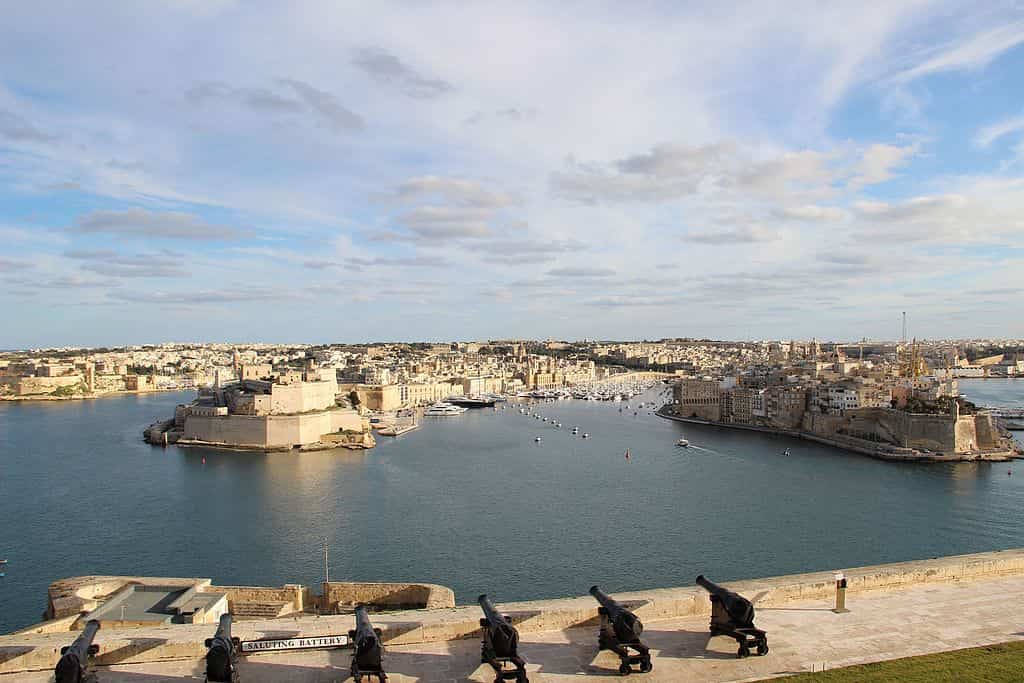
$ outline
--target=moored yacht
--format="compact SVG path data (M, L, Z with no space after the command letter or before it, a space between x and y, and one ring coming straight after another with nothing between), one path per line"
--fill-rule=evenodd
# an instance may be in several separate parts
M458 406L445 402L438 402L429 407L424 413L424 416L434 417L459 415L468 411L468 408Z

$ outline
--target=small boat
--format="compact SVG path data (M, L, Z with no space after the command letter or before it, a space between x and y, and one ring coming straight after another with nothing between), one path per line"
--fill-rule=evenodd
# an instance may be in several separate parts
M788 448L786 448L783 454L786 456L789 456L790 454L790 449Z
M589 434L587 433L583 433L582 436L583 439L589 438Z
M681 438L676 442L676 446L683 447L688 447L689 443L687 439L683 438Z
M535 442L541 442L542 440L543 439L539 436L538 436L536 437L535 438Z

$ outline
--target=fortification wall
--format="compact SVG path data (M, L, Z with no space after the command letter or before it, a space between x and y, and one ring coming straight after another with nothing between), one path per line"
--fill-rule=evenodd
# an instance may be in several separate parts
M298 445L316 444L323 435L344 429L352 431L365 431L362 419L356 411L338 409L328 411L291 415L275 415L263 416L233 415L213 417L191 415L186 418L183 438L245 447L268 448L288 448Z
M338 390L337 382L330 381L316 381L285 385L273 384L271 391L271 412L277 414L297 413L315 410L322 410L335 406L335 396Z
M0 377L0 384L7 386L12 393L21 396L48 394L59 388L78 385L84 381L80 374L51 377Z
M455 606L455 599L453 591L447 587L435 584L393 583L332 582L323 584L321 607L327 612L336 606L351 607L365 603L372 604L375 608L408 609L424 608L428 609L451 608Z
M330 431L365 431L364 420L355 410L346 410L340 409L331 411L331 427Z
M265 447L268 443L267 421L265 417L247 416L238 416L208 417L189 415L185 420L183 438L211 442L253 447Z
M890 590L917 585L979 581L987 578L1024 575L1024 549L1010 550L847 569L848 599L868 591ZM209 625L176 625L172 627L100 630L95 641L100 647L97 664L126 664L178 659L200 662L206 652L204 641L211 636ZM473 606L386 613L374 616L374 625L381 628L385 645L400 645L479 637L480 608ZM520 633L531 633L594 625L596 608L590 595L560 599L498 604L497 609L511 616ZM834 594L835 584L833 572L812 573L728 582L725 586L745 596L757 596L757 609L780 607L797 600L829 600ZM701 587L689 586L614 594L617 600L638 605L634 611L644 621L696 615L705 617L711 609L707 594ZM61 646L69 644L68 633L22 633L0 637L0 652L16 652L16 656L0 659L0 673L49 670L56 664ZM287 621L271 620L240 621L234 625L233 636L246 640L280 636L283 627L295 638L344 633L355 626L352 615L288 617Z
M1001 443L1000 432L995 420L994 416L988 413L984 413L975 416L975 427L978 447L984 449L997 448Z
M234 611L234 605L239 602L286 602L290 607L290 612L302 611L311 601L308 587L296 584L287 584L282 587L217 586L213 589L217 591L224 592L227 596L230 611Z

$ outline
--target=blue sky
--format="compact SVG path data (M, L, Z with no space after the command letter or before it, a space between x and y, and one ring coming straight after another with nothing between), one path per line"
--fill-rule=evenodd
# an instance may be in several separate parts
M1024 282L1024 7L1018 2L815 2L665 3L257 2L183 0L160 3L7 3L0 11L0 299L5 312L0 347L142 343L167 340L340 341L539 337L896 338L906 309L912 333L923 337L1023 337L1020 301Z

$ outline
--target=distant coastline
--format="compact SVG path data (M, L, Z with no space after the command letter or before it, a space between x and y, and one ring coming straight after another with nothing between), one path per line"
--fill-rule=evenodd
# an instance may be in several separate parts
M188 391L194 391L194 387L177 387L175 388L163 388L139 390L123 390L99 393L67 396L55 396L47 394L41 395L9 396L0 396L0 401L14 402L65 401L91 400L112 397L125 397L123 396Z

